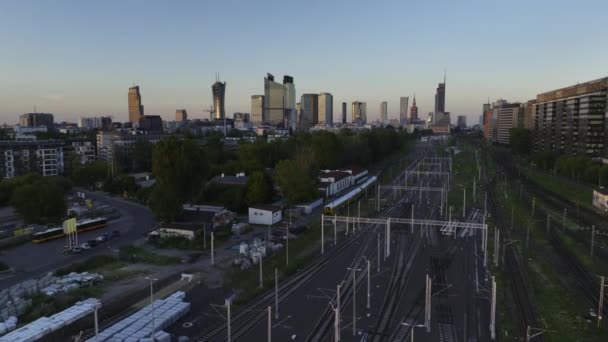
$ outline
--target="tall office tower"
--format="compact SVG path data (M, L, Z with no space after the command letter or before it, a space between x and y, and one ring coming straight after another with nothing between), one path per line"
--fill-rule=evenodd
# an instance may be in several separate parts
M521 123L521 126L526 129L530 130L534 130L535 126L534 124L535 122L535 111L536 99L532 100L529 100L525 105L525 109L523 115L523 119Z
M333 98L332 94L328 93L319 94L318 104L319 124L323 124L326 126L333 126Z
M457 128L458 126L461 130L462 129L466 128L466 116L460 115L458 116L457 117Z
M186 109L178 109L177 111L176 109L175 120L175 121L180 122L187 121L188 119L187 113Z
M285 112L284 116L285 120L285 127L289 127L293 130L297 130L297 120L295 90L295 86L293 82L294 81L292 76L284 75L283 80L283 85L285 90L284 101Z
M523 109L520 103L509 103L503 100L498 102L493 109L493 119L496 119L494 128L496 134L493 136L495 141L501 144L510 144L510 132L511 128L515 128L519 125L518 121L521 116L520 113Z
M488 103L483 104L482 108L482 112L483 120L482 124L485 125L486 123L485 121L486 113L491 110L491 105L488 98Z
M301 115L300 126L303 130L307 130L319 123L319 94L303 94L301 97Z
M140 91L138 85L133 87L129 88L128 98L129 120L131 124L139 123L139 118L144 115L144 107L142 104Z
M413 103L410 109L410 123L413 123L418 120L418 108L416 104L416 99L414 94Z
M217 76L216 82L212 86L213 103L214 109L214 119L222 119L226 118L225 113L225 98L226 82L222 83L219 80L219 76Z
M20 116L20 125L23 127L32 127L45 126L49 132L54 130L54 118L53 114L47 113L26 113L21 115Z
M386 101L380 103L380 121L383 123L388 122L387 103Z
M535 113L534 118L535 147L537 151L546 150L569 154L586 155L592 157L600 156L605 157L608 151L608 77L599 79L551 91L537 95L535 104L532 104Z
M347 122L347 104L348 103L344 102L342 104L342 124L346 124Z
M153 132L162 132L163 130L163 125L162 118L158 115L145 115L139 118L139 126L140 130L144 131Z
M409 97L400 97L400 124L402 125L406 125L407 123L408 105L409 101Z
M351 118L352 123L360 124L364 124L367 122L366 113L366 103L364 102L355 101L353 102L352 103L352 108L351 112L352 120Z
M444 81L443 83L439 83L437 89L436 88L435 103L435 108L434 113L436 114L432 117L434 122L438 117L440 117L439 113L445 113L445 101L446 91L445 74L444 76Z
M251 115L252 123L255 125L261 125L265 122L264 117L264 96L262 95L252 95L251 98Z
M268 74L264 79L264 123L276 126L284 124L285 108L285 85L275 82L273 74Z

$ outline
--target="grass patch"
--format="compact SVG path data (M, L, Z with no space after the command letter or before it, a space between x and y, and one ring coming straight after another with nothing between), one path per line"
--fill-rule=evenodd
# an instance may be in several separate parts
M160 266L177 264L181 262L181 258L174 256L169 256L155 253L147 250L141 247L129 246L120 249L119 254L119 259L126 262L133 263L143 263L155 265L162 265Z
M118 258L110 255L98 255L90 257L84 261L74 263L68 266L58 269L55 273L56 276L63 276L73 272L81 273L84 272L89 272L100 268L109 266L110 265L114 265L119 263Z
M549 191L577 205L593 210L595 210L592 204L592 190L572 183L570 181L558 178L546 172L536 169L529 169L529 168L524 171L530 180Z

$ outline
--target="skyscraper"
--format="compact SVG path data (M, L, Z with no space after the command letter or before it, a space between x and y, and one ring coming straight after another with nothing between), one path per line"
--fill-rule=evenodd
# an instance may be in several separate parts
M292 76L284 75L283 81L283 85L285 90L284 101L285 112L284 116L285 120L285 127L289 127L293 130L297 130L297 120L295 90L295 86L293 82L294 81Z
M387 106L387 102L385 101L380 103L380 121L383 123L387 122L388 120Z
M342 123L345 124L347 123L347 104L348 103L344 102L342 104Z
M366 112L366 103L364 102L355 101L353 102L352 103L352 109L351 113L352 117L352 123L363 124L367 123Z
M303 94L301 97L301 115L300 126L303 130L307 130L311 127L315 125L319 122L319 94Z
M252 95L251 98L251 115L252 123L255 125L261 125L265 122L264 117L264 96L262 95Z
M458 115L460 116L457 116L457 127L461 128L462 129L466 128L466 116L462 115Z
M295 119L295 86L293 83L293 78L289 76L285 76L282 84L275 82L273 74L268 74L264 79L264 122L271 125L285 125L286 121L291 121Z
M20 116L20 125L23 127L31 127L46 126L49 132L54 130L54 118L53 114L47 113L26 113L21 115Z
M326 126L333 126L333 98L332 94L328 93L319 94L318 104L319 110L318 108L319 118L319 124L323 124Z
M408 105L409 101L409 97L400 97L400 124L403 125L407 124Z
M142 105L141 96L138 85L133 87L129 88L128 98L129 120L132 124L139 123L139 119L144 115L144 106Z
M180 122L186 121L188 120L187 113L186 109L178 109L177 111L176 109L175 120L175 121Z
M416 99L414 94L413 103L410 109L410 123L413 123L418 120L418 108L416 104Z
M214 119L225 119L225 96L226 82L222 83L219 80L219 75L217 79L212 86L213 103L214 109Z
M445 73L444 75L444 81L443 83L439 83L437 89L436 88L435 103L435 107L433 119L433 123L439 117L438 113L445 113L445 102L446 90Z
M251 98L251 119L253 124L256 125L262 125L264 122L264 96L262 95L252 95Z

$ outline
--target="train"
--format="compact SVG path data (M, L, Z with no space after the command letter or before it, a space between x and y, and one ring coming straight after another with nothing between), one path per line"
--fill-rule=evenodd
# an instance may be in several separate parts
M329 215L333 215L337 213L337 211L341 206L357 196L369 186L377 181L377 176L370 176L366 181L359 185L354 189L342 196L325 205L324 210L324 214Z
M43 231L32 234L32 243L40 243L60 238L65 236L64 230L62 226L47 229ZM77 221L76 226L77 232L79 233L92 230L101 228L107 226L107 219L102 217L97 217L99 218L88 219Z

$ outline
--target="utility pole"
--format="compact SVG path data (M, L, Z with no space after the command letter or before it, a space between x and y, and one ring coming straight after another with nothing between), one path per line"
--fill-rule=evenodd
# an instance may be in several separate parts
M357 271L361 271L361 269L349 268L346 269L352 271L353 293L352 301L353 315L353 322L352 326L353 328L352 330L353 336L356 336L356 273Z
M289 262L289 230L290 226L288 225L286 228L286 266L288 266Z
M426 274L426 285L425 306L425 325L427 332L431 331L430 321L431 317L431 307L432 285L432 281L428 274Z
M599 329L601 321L603 318L603 311L604 293L604 289L607 285L605 283L605 278L604 276L600 276L601 281L600 286L600 294L598 303L597 322L597 326Z
M338 245L337 244L337 214L335 214L334 217L333 227L334 229L334 246Z
M268 330L268 342L271 342L272 338L271 337L272 331L271 333L272 325L272 321L271 306L268 306L267 310Z
M532 217L534 217L535 213L535 197L533 197L532 200Z
M377 236L377 273L381 272L380 271L380 237L380 233L378 233Z
M412 202L411 213L411 232L413 235L414 231L414 205Z
M227 312L227 341L230 342L231 342L231 313L230 306L231 304L229 299L225 299L225 304Z
M466 189L463 185L463 208L462 215L463 219L465 218L466 204Z
M496 305L496 285L495 276L492 276L492 293L491 312L490 325L491 339L495 341L495 325Z
M473 202L476 202L476 181L474 177L473 180Z
M323 256L324 252L324 216L322 213L321 218L321 253Z
M368 259L364 256L367 266L367 299L366 308L369 310L371 308L371 304L370 300L371 296L370 294L371 282L370 260Z
M487 212L487 199L488 193L486 190L485 194L484 203L484 216Z
M566 223L567 209L565 208L564 207L563 216L562 223L565 229Z
M511 215L511 231L513 231L514 223L514 206L512 206Z
M279 310L278 289L278 271L276 267L275 270L275 319L279 320Z
M494 249L494 265L497 266L498 266L499 261L499 257L500 239L500 231L497 227L495 230Z
M259 286L261 290L263 287L263 259L262 254L260 254L259 265Z
M590 257L593 258L594 254L594 245L595 231L595 227L593 224L592 229L591 240L591 244Z
M359 199L358 204L358 219L356 223L357 230L358 229L362 228L360 226L361 221L360 223L360 220L361 216L360 215L361 208L360 203L361 203ZM355 230L353 226L353 234Z
M211 235L211 265L214 265L214 233L212 230Z
M94 330L96 341L97 342L99 341L99 336L98 338L99 333L98 322L98 310L96 306L95 305L94 312Z

